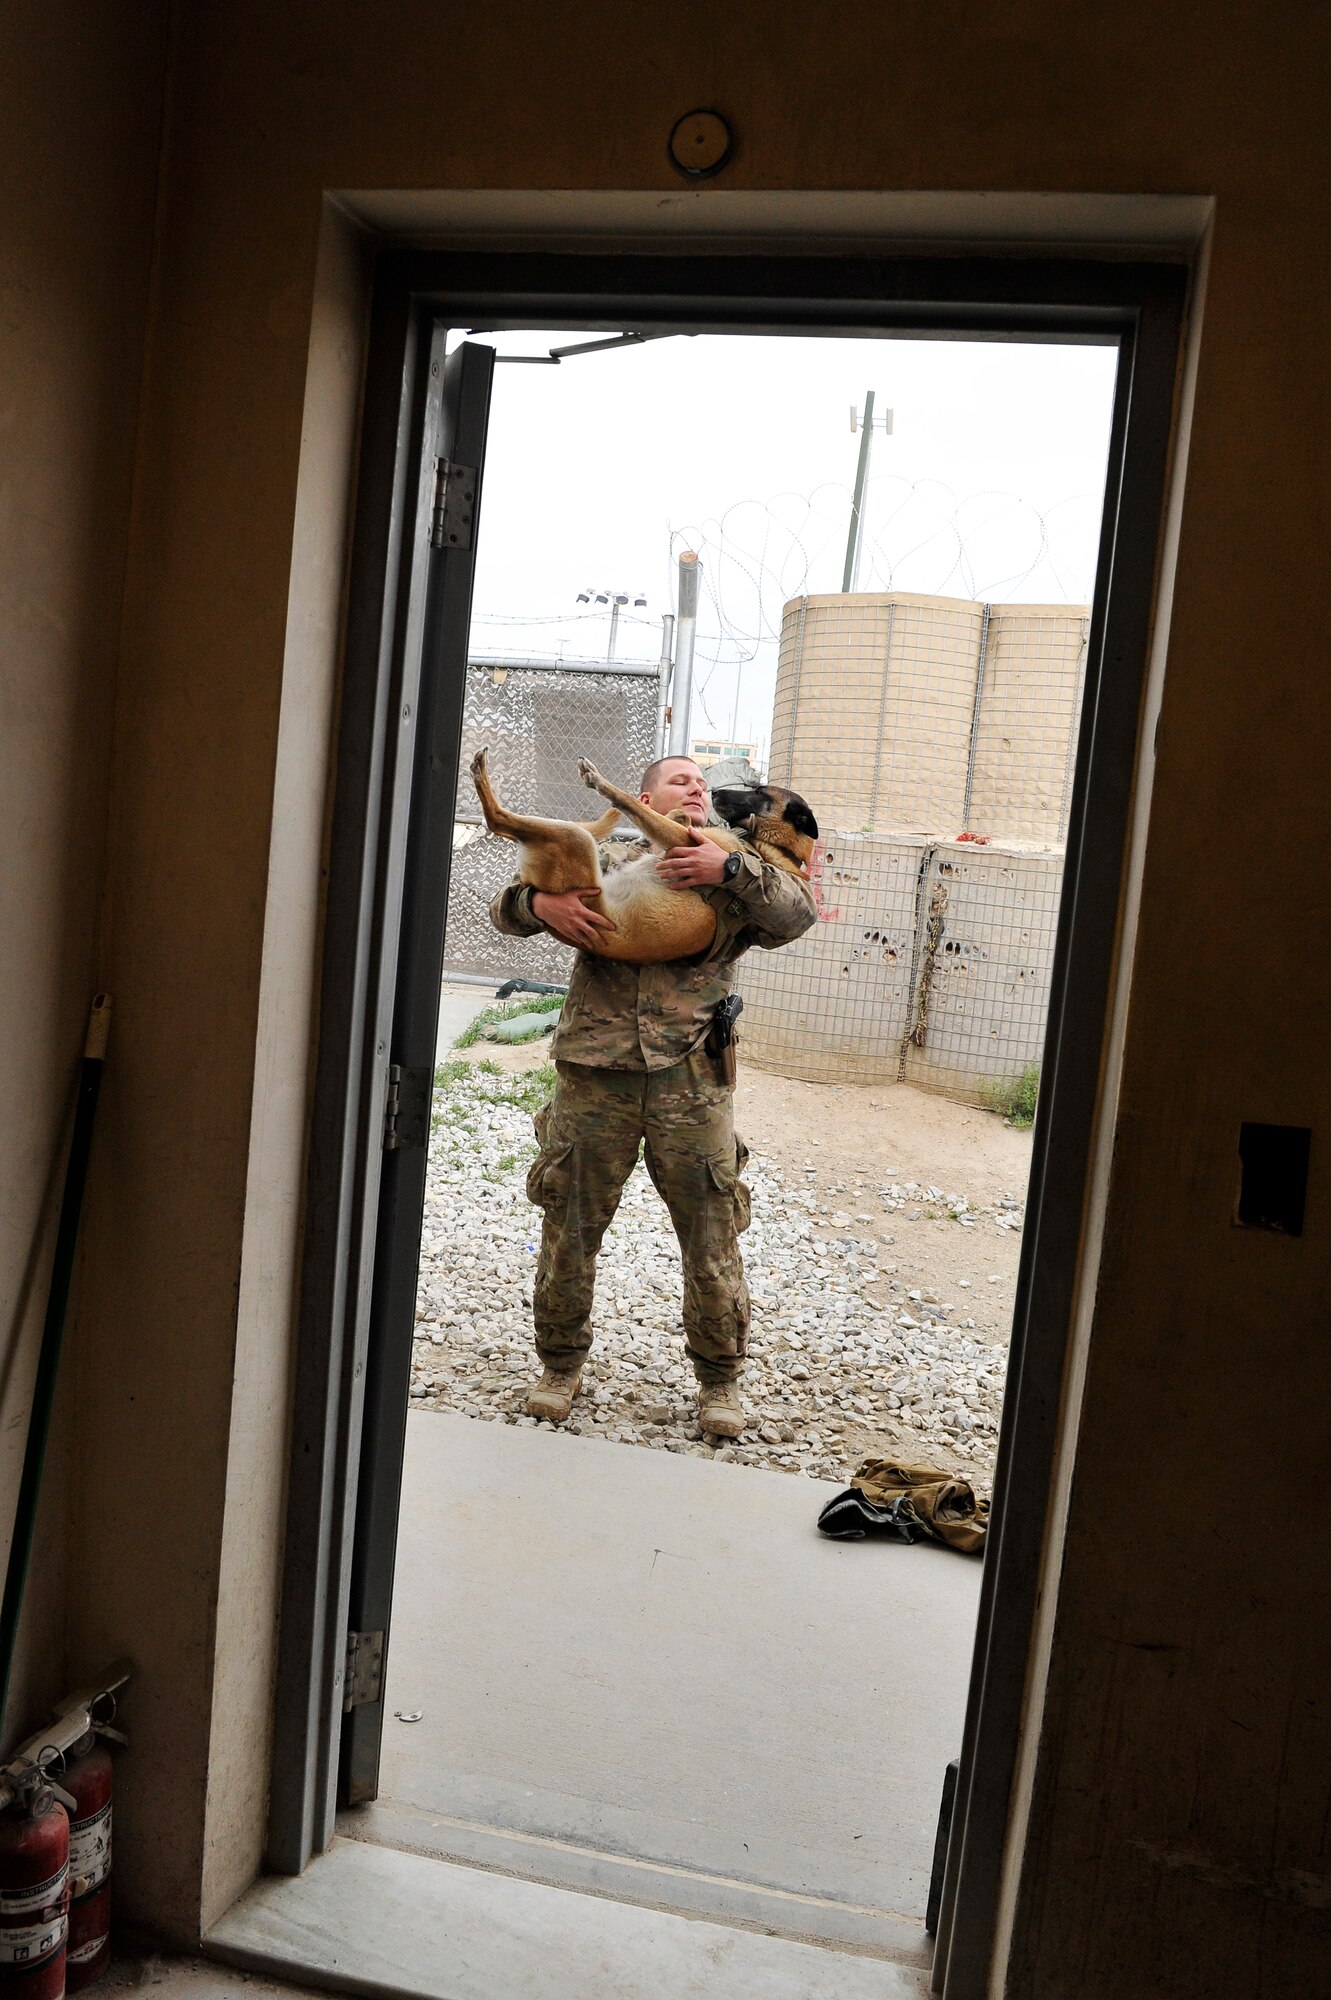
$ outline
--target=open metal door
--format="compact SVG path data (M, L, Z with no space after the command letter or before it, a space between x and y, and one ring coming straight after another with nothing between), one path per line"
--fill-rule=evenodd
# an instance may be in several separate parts
M467 342L444 359L441 328L430 361L441 377L430 543L390 1041L390 1053L366 1349L360 1465L352 1541L338 1793L341 1803L363 1803L377 1796L385 1669L389 1638L435 1055L482 472L494 362L494 349Z

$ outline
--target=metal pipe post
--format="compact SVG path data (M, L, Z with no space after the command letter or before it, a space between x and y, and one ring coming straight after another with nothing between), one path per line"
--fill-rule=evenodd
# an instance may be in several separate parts
M656 733L654 741L654 755L659 758L665 753L667 721L669 708L673 637L675 622L674 614L664 614L662 648L658 670L659 677Z
M690 755L690 730L694 656L699 586L699 558L694 552L682 552L679 558L678 611L669 737L667 754L673 757Z

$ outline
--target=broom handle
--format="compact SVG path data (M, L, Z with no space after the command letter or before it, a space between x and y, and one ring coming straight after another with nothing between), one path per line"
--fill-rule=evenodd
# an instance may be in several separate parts
M36 1521L44 1463L53 1412L60 1357L99 1088L109 1036L111 1004L108 994L94 997L81 1067L73 1128L52 1265L47 1308L35 1382L0 1616L0 1730L4 1725L20 1619Z

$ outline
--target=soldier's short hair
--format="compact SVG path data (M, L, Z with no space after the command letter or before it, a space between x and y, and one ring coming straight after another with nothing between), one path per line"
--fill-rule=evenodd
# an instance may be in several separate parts
M649 791L659 772L669 763L681 761L695 763L695 768L701 769L693 758L684 753L679 753L660 758L650 763L642 773L639 786L640 794Z

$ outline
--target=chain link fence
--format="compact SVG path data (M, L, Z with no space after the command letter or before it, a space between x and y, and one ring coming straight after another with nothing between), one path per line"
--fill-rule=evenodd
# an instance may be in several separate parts
M589 757L607 776L632 786L657 753L658 668L625 662L547 662L513 659L471 661L467 672L453 852L446 926L444 977L451 972L567 984L574 952L545 933L528 940L504 937L489 924L489 902L516 873L516 848L486 832L468 768L476 751L488 748L491 777L503 802L514 812L579 820L594 818L600 803L577 775L579 758Z

